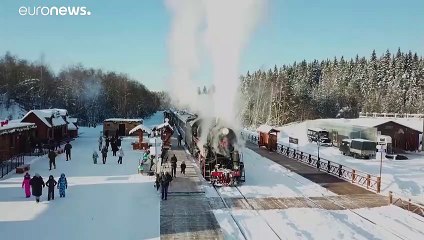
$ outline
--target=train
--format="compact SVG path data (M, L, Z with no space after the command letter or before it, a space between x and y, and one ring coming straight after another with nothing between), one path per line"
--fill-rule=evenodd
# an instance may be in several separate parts
M237 136L234 130L228 127L218 118L202 118L195 114L186 111L168 110L164 112L164 119L174 126L177 130L189 152L199 163L202 174L202 176L214 186L237 186L244 182L246 178L243 158Z

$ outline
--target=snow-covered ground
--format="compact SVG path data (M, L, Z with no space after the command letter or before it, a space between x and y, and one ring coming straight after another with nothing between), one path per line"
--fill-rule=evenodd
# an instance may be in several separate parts
M9 107L6 107L6 104L2 102L0 102L0 120L7 119L19 119L23 117L26 113L28 111L26 111L18 104L14 102L13 101ZM0 98L2 97L0 94Z
M214 210L214 214L218 221L227 239L244 239L243 233L249 239L399 239L422 239L424 235L424 219L419 216L394 206L387 206L378 208L334 211L315 208L293 208L282 210L230 210L224 209ZM257 154L246 148L243 152L246 168L246 182L239 187L240 193L234 188L220 188L219 192L224 198L241 197L240 192L247 198L280 197L300 197L329 196L334 195L320 186ZM209 188L208 193L209 197L215 197Z
M243 158L245 166L246 178L246 182L239 187L240 193L236 188L226 187L219 188L220 194L224 197L242 197L240 192L247 198L283 197L301 197L305 196L310 197L334 196L335 194L315 183L277 164L272 161L257 154L252 150L245 148L243 151Z
M325 240L332 239L338 240L343 239L423 239L424 235L424 224L422 219L411 213L394 206L389 206L373 209L358 209L353 212L346 210L328 210L305 208L294 208L282 210L264 210L260 211L246 210L232 210L231 212L241 228L247 239L321 239ZM214 213L228 239L244 239L243 235L226 210L215 210Z
M47 157L41 157L32 161L30 174L39 173L46 181L51 173L57 179L61 173L65 173L68 181L68 186L66 198L59 198L57 190L54 201L47 202L47 188L43 190L42 202L37 204L33 197L26 199L21 185L23 176L18 174L10 174L4 179L0 179L0 232L1 239L14 239L31 236L31 238L47 240L54 239L158 239L160 235L160 226L159 222L160 210L160 199L153 187L154 178L137 174L137 167L140 156L138 152L132 150L131 142L134 138L124 138L122 145L125 153L122 166L117 164L117 159L109 152L106 165L101 164L101 158L95 166L90 156L97 147L97 140L102 127L94 128L80 128L81 135L72 143L72 160L67 162L63 153L56 159L57 169L49 171ZM162 123L162 113L160 112L146 120L146 124L153 125Z
M398 160L386 159L383 153L382 176L382 194L388 194L388 191L392 191L396 194L406 197L410 197L415 201L424 203L424 153L407 153L408 160ZM380 171L380 153L373 159L358 159L348 156L343 156L337 147L332 147L320 146L319 151L320 157L326 159L345 165L352 168L378 176ZM307 137L307 129L310 123L306 122L291 124L278 128L283 131L279 135L279 143L295 148L304 152L316 155L318 154L318 148L316 143L309 143ZM289 144L289 137L299 138L299 145ZM245 135L249 132L245 130ZM258 133L252 133L254 136Z

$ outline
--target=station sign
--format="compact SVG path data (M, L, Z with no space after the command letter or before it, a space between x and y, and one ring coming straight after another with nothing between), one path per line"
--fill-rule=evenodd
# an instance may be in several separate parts
M296 138L289 137L289 143L296 144L298 144L298 139Z

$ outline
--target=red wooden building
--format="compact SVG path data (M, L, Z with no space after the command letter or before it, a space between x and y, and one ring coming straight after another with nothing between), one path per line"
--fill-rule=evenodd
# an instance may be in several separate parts
M35 135L36 125L32 123L27 123L13 122L7 122L9 123L0 125L0 162L11 158L16 155L30 152L32 148L32 144L34 140Z
M78 137L78 130L79 128L77 123L78 119L76 118L66 118L66 119L68 123L67 127L68 131L69 137L74 138Z
M161 138L163 142L163 147L167 149L169 149L171 146L171 142L170 140L172 136L174 131L171 125L167 121L155 127L153 130L155 130L159 131Z
M261 147L261 146L265 146L268 150L273 151L277 150L277 146L278 134L280 131L270 126L265 125L261 125L258 129L257 127L257 131L259 134L258 146Z
M67 113L66 110L60 109L46 109L42 110L31 110L22 118L21 122L34 123L37 127L35 138L44 143L48 143L49 140L60 141L68 137L67 126L67 122L65 121Z
M376 126L379 135L386 135L392 137L392 147L395 152L410 151L415 151L419 149L420 144L420 140L419 136L422 132L409 127L398 123L393 121L388 121Z

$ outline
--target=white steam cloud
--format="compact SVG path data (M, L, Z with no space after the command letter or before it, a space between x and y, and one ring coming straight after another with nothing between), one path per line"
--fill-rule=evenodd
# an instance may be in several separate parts
M202 3L197 0L166 0L166 5L171 12L173 20L172 22L169 43L169 47L171 71L171 96L180 105L185 106L195 102L196 95L195 97L196 88L192 78L194 73L199 69L200 63L198 50L200 31L200 27L202 23L203 14Z
M240 79L240 63L241 55L255 26L265 7L266 0L167 0L166 5L171 11L173 15L169 45L171 68L171 94L174 100L180 107L187 107L203 116L216 116L232 127L238 127L239 122L237 118L238 113L237 104ZM193 74L200 68L200 46L203 46L211 60L213 70L212 74L215 91L213 98L196 95L199 86L193 78Z

